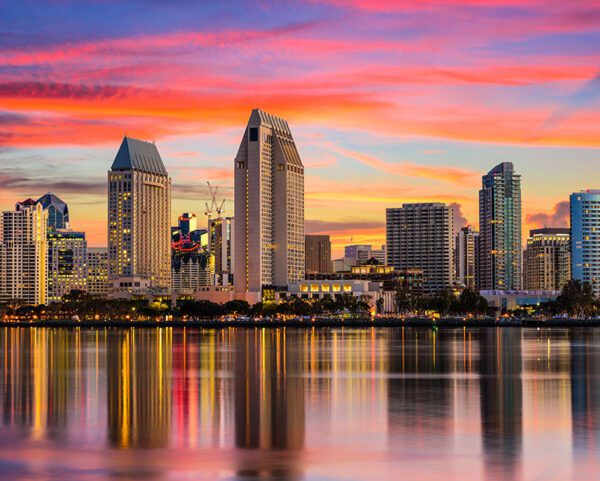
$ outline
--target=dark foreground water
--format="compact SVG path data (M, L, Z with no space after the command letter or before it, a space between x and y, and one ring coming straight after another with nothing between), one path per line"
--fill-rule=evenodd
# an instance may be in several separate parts
M600 480L600 329L536 330L505 328L441 330L389 329L274 330L262 329L193 330L177 329L81 330L2 327L0 334L0 480L176 480L251 479L360 480Z

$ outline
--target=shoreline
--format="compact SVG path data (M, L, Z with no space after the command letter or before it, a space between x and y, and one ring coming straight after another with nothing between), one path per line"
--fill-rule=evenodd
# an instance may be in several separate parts
M600 327L600 319L585 320L581 319L550 319L546 320L532 319L499 320L493 319L469 319L465 320L449 319L440 319L435 322L429 319L405 319L397 318L372 320L368 318L358 319L349 319L334 318L311 321L295 320L246 320L242 321L230 320L181 320L159 321L150 320L144 321L116 320L88 320L80 321L68 320L0 321L0 327L88 328L112 327L117 328L145 328L168 327L210 329L235 327L242 328L279 328L283 327L306 328L355 327L359 328L374 327L388 328L393 327L417 327L433 329L435 325L438 329L451 328L499 327L504 328L519 327L531 327L535 328L546 327L568 328L573 327Z

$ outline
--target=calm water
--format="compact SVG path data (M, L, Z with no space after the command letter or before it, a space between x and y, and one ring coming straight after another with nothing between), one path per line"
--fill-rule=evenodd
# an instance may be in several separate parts
M600 478L600 330L461 329L436 332L415 329L249 330L239 329L198 331L179 329L81 330L0 328L0 480L96 480L100 479L137 480L289 479L322 480L596 480Z

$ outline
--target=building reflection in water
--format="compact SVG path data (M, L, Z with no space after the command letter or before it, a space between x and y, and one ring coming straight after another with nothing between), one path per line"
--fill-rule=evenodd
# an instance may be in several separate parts
M284 329L241 329L234 333L236 346L234 374L235 378L234 398L235 412L235 446L244 450L254 451L239 454L237 474L240 478L293 479L301 478L300 453L304 445L305 418L303 368L303 356L298 344L290 342Z
M600 448L600 336L596 330L592 332L584 329L571 330L571 392L572 414L572 434L574 455L579 458L588 455L596 457Z
M481 428L486 470L489 474L488 478L515 479L519 471L522 451L523 421L522 413L523 398L521 374L522 370L522 334L521 329L505 328L479 330L480 362L480 390Z
M162 328L156 330L140 329L118 330L110 331L107 336L107 417L109 442L113 447L124 448L151 448L166 447L169 442L171 421L172 335L172 328Z

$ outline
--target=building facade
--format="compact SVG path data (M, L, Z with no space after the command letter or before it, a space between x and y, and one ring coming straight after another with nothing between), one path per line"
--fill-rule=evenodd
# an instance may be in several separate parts
M571 268L572 278L583 282L587 282L591 284L596 295L600 295L600 190L588 190L570 194L570 224L571 246Z
M86 268L87 272L86 276L87 284L87 292L91 295L100 297L104 297L108 295L109 288L108 271L108 249L104 247L100 247L93 248L91 247L87 249L86 262Z
M524 253L524 289L535 291L560 291L571 277L570 248L570 230L566 228L544 228L531 230Z
M43 208L48 214L48 230L57 229L70 229L69 220L69 212L67 204L54 194L48 193L38 199L37 202L41 203Z
M171 182L156 146L152 143L125 137L121 145L108 174L108 234L109 278L111 293L119 296L130 287L142 295L145 291L168 292L171 282L170 219L171 199Z
M423 292L427 295L433 295L444 289L452 287L454 274L453 263L454 230L453 223L453 207L442 203L416 203L405 204L400 208L387 208L386 213L386 241L388 264L399 270L412 269L423 269Z
M263 286L285 286L289 283L301 281L304 277L305 259L304 218L304 168L287 122L283 119L258 109L252 111L235 160L235 206L234 273L236 293L260 293Z
M87 273L86 264L87 243L84 232L76 232L65 229L53 229L48 231L48 303L60 302L63 296L73 290L86 291L87 287L86 277Z
M306 258L305 263L305 273L328 273L332 272L331 247L330 235L305 235L305 254Z
M456 279L458 283L470 289L476 289L478 248L479 240L479 232L474 231L472 227L468 226L460 229L456 235L454 260L455 260Z
M7 211L2 213L2 225L0 241L0 302L6 302L17 299L29 305L46 304L48 300L47 289L47 258L48 254L47 225L48 214L43 208L42 204L30 199L16 204L14 211Z
M209 251L214 259L215 281L215 285L233 285L233 275L234 257L233 253L234 237L234 217L220 217L209 220Z
M482 188L479 193L479 218L480 232L479 241L480 245L478 270L479 274L478 284L479 290L520 290L522 285L521 197L521 176L515 173L513 164L509 162L503 162L495 167L482 177Z

